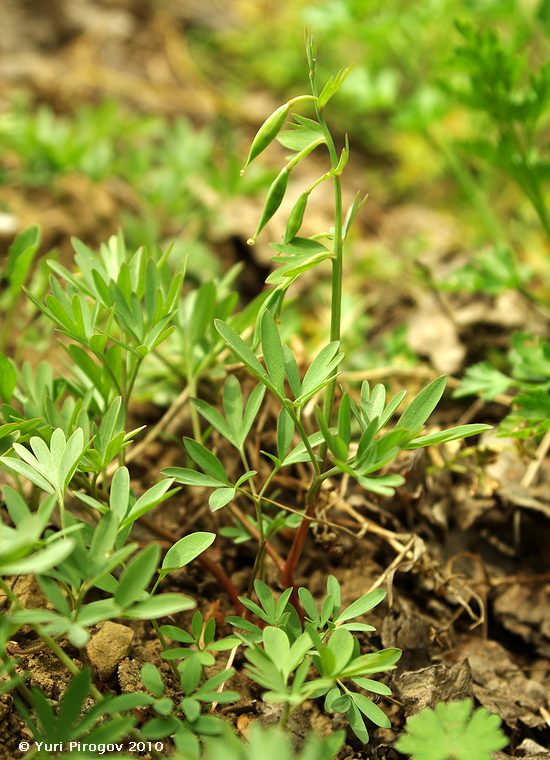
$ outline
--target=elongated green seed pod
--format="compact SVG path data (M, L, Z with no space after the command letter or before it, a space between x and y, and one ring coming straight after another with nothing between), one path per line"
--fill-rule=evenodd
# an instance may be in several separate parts
M257 228L253 237L247 241L249 244L253 245L257 236L266 224L276 212L281 204L286 191L288 181L289 171L286 165L279 173L271 185L268 192L263 210Z
M284 235L283 242L287 243L295 237L301 227L309 196L309 192L305 191L299 197L290 213Z
M275 110L265 121L258 131L251 145L248 157L244 167L241 171L241 175L250 163L261 153L266 149L271 142L275 139L282 128L290 111L290 103L286 103Z

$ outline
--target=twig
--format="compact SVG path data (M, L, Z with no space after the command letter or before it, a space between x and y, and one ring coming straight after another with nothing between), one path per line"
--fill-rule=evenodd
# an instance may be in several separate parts
M534 460L530 462L521 481L520 485L527 490L532 485L537 473L543 462L547 454L550 447L550 428L544 436L538 447Z
M241 645L239 642L231 651L228 660L224 669L225 672L231 668L235 658L237 651ZM213 702L211 706L210 713L214 713L217 707L218 702ZM218 687L217 692L220 693L224 690L225 682L224 682Z
M367 593L369 593L382 585L389 574L398 567L414 545L415 540L415 536L412 536L409 541L386 569L382 572L378 578L370 587Z

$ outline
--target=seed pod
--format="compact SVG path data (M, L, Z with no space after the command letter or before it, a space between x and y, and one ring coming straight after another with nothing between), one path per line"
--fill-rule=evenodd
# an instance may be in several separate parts
M299 197L290 213L284 235L283 242L287 243L295 237L301 227L307 203L310 194L305 190Z
M283 126L290 111L290 104L286 103L275 110L267 119L260 128L255 137L250 148L249 154L245 165L241 171L242 174L250 162L266 149L269 144L275 139Z
M271 185L268 192L265 203L264 208L254 235L247 243L253 245L257 236L266 224L276 212L281 204L286 191L288 181L289 171L286 165L277 176Z

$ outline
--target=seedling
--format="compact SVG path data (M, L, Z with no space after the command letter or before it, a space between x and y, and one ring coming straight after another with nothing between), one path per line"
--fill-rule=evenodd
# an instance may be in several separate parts
M493 753L507 746L508 740L500 728L501 720L497 715L489 713L485 708L478 708L472 712L473 705L471 700L467 699L459 702L439 703L434 710L426 709L407 720L405 734L398 739L395 746L401 752L411 755L412 760L491 760Z
M387 403L385 386L363 384L359 405L344 388L337 395L337 378L344 355L340 349L344 245L351 225L366 200L358 195L344 217L342 206L341 176L349 158L349 138L339 154L325 117L325 109L347 77L349 68L343 70L319 91L316 80L316 49L311 39L307 45L311 94L297 97L277 109L262 126L253 141L245 168L277 138L292 154L272 183L254 236L248 241L252 244L282 203L293 168L314 150L324 147L331 162L326 172L303 191L290 214L282 242L273 246L278 253L273 260L278 266L268 280L273 287L258 314L252 345L243 339L230 322L218 320L214 323L222 339L259 384L249 397L245 411L237 380L229 375L224 390L225 417L201 401L194 402L200 414L239 450L245 470L233 483L220 460L202 445L188 439L185 444L189 456L203 471L204 475L186 468L168 468L164 473L187 485L200 485L214 489L210 497L211 509L220 509L241 496L254 504L260 553L267 547L261 508L273 478L284 468L307 461L312 471L305 513L287 558L278 562L282 585L293 586L295 569L302 552L310 520L315 516L322 482L335 475L347 473L365 489L389 497L404 480L401 475L382 473L400 452L475 435L489 427L481 424L463 425L431 435L422 435L422 429L444 392L445 377L432 381L409 405L393 428L390 423L405 394L401 392ZM282 342L277 324L288 289L301 274L329 261L332 268L331 322L329 339L302 376L290 348ZM274 467L262 484L256 484L257 473L249 469L244 450L245 439L261 402L264 388L277 399L281 410L278 423L276 452L266 452ZM329 181L334 185L334 229L307 238L299 235L310 194L322 183ZM323 398L316 410L317 430L307 431L303 413L307 403ZM315 118L293 114L293 108L300 104L311 104ZM254 347L260 347L264 362L255 354ZM283 129L286 119L292 119L288 131ZM294 445L296 435L300 442Z

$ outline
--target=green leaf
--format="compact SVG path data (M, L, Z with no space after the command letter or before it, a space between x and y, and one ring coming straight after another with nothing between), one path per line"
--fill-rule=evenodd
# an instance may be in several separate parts
M236 447L238 448L238 439L235 435L233 428L228 423L221 413L214 407L200 399L192 399L192 403L202 416L226 439Z
M335 341L325 346L317 355L308 369L303 379L301 392L301 396L296 401L301 400L306 401L325 383L329 380L333 372L343 358L343 354L338 354L339 343Z
M243 444L257 415L264 397L266 389L264 385L258 385L251 391L246 404L241 431L241 445Z
M352 69L352 65L350 65L345 68L341 69L335 77L330 77L319 95L318 102L318 106L321 111L324 108L328 102L338 91Z
M142 597L146 588L149 584L157 568L160 555L160 547L156 544L152 544L137 554L127 565L120 578L114 597L115 602L125 608Z
M150 488L133 504L126 516L122 521L120 527L121 529L133 524L140 517L154 508L170 496L175 491L168 491L174 480L170 478L158 482Z
M41 232L39 226L32 226L18 233L8 250L6 267L5 272L9 285L9 290L10 296L14 299L18 297L26 281L35 254L40 244L41 236Z
M317 121L295 114L293 116L294 121L289 124L289 128L280 133L277 139L279 143L289 150L298 152L305 149L309 145L318 140L323 138L324 134L321 126Z
M363 207L367 200L368 195L361 197L361 193L357 192L353 202L346 215L342 231L342 235L344 242L348 235L349 230L361 208Z
M12 361L2 353L0 353L0 396L4 402L9 403L15 389L17 382L17 374Z
M336 619L334 622L337 625L351 619L361 616L375 607L386 597L386 591L379 589L375 589L361 597L346 608L343 611Z
M350 727L359 740L364 744L368 744L369 740L369 735L360 712L354 703L351 703L348 712L348 719Z
M267 309L262 317L261 328L261 337L264 360L270 377L277 391L280 398L284 398L285 363L282 344L278 329L274 318L271 312Z
M224 322L218 319L214 321L216 329L225 342L238 359L243 362L257 379L272 388L265 370L250 348L235 331Z
M235 487L222 487L224 488L219 488L212 492L209 498L209 506L212 511L216 511L224 507L234 499L237 492Z
M286 409L283 406L277 420L277 455L282 462L290 449L295 429L294 421Z
M379 477L367 477L354 474L358 482L368 491L379 494L383 496L391 496L395 493L395 488L405 483L405 478L400 475L387 475Z
M146 663L142 666L140 674L143 684L155 697L160 698L164 693L164 683L161 675L157 667L151 663Z
M329 672L324 672L323 675L328 676L337 676L343 671L353 655L355 640L352 634L348 631L342 628L337 628L330 637L327 646L327 648L332 655L332 660Z
M80 609L77 616L77 622L83 626L88 627L103 621L118 617L122 612L121 608L115 603L113 599L95 601L84 605Z
M345 672L340 674L340 678L350 677L352 678L363 675L367 675L392 669L402 655L402 651L396 648L389 648L362 655L353 660L346 668Z
M401 428L413 431L419 430L427 420L437 405L443 394L446 384L446 376L441 376L422 389L416 397L405 410L396 424L396 429Z
M130 490L130 476L127 467L121 467L116 470L112 480L109 499L109 503L111 510L115 515L119 524L125 516L128 509Z
M492 753L507 747L508 739L500 728L501 720L497 715L489 713L485 708L479 708L472 713L473 704L470 698L462 701L437 704L434 710L425 709L407 720L405 732L397 741L395 746L401 752L411 754L413 760L491 760Z
M287 635L282 629L271 626L265 626L263 633L263 640L265 651L272 661L277 667L282 674L286 674L287 664L289 659L290 649L290 643Z
M140 729L142 736L146 739L155 740L172 736L180 727L180 721L174 717L163 717L161 718L154 718L146 722Z
M228 375L224 383L223 396L223 407L227 422L227 426L230 428L232 437L237 447L240 445L243 416L243 398L239 380L233 375Z
M195 532L178 540L168 551L162 563L161 577L172 571L180 569L188 564L207 549L215 540L217 534L205 532Z
M358 677L352 680L354 683L364 689L372 692L378 694L388 696L392 694L391 689L384 684L374 680L362 677Z
M79 716L90 687L90 669L86 667L73 677L60 703L58 717L60 724L64 726L69 727Z
M206 474L223 483L229 484L225 469L219 459L198 442L190 438L185 438L184 443L185 447L189 455L193 460Z
M23 476L47 493L53 494L55 491L52 485L40 474L35 469L32 465L13 457L0 457L0 461L7 467ZM13 447L16 453L25 456L22 452L28 451L24 447L14 443Z
M378 726L385 728L391 728L391 723L385 714L374 702L364 695L356 692L351 692L350 695L353 701L359 710L374 723Z
M505 393L514 383L514 380L493 367L489 362L481 362L467 368L463 379L459 388L453 392L453 397L458 398L475 394L479 394L483 400L493 400L497 395Z
M225 486L227 482L225 479L221 481L188 468L174 467L162 469L163 474L174 478L176 482L186 485L208 487L212 487L216 488L221 486Z
M438 432L419 437L414 439L403 447L406 450L410 450L433 445L436 445L477 435L485 431L492 429L492 426L485 424L471 424L461 425Z
M43 573L58 565L71 554L75 546L75 541L71 538L59 539L46 548L35 552L28 557L4 564L0 562L0 574L10 576Z
M180 612L192 609L197 605L194 600L182 594L167 593L151 597L143 602L135 604L130 608L124 611L124 617L131 619L140 619L144 620L167 616Z

